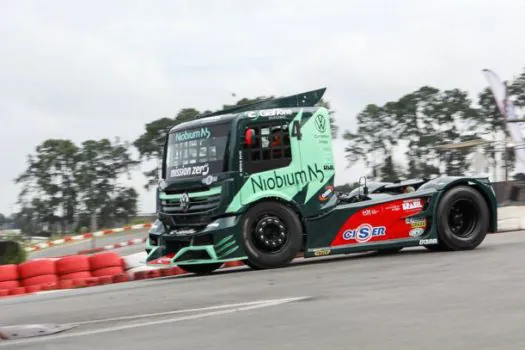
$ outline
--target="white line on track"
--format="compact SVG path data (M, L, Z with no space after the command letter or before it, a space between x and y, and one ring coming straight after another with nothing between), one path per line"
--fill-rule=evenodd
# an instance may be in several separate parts
M153 321L149 321L104 328L79 332L65 333L57 335L44 336L27 339L0 342L0 347L12 346L33 343L44 342L48 342L61 339L113 332L142 327L179 322L214 316L221 315L273 306L296 301L308 299L310 297L296 297L292 298L287 298L264 300L232 304L220 305L194 309L179 310L146 315L127 316L74 323L73 325L85 325L89 324L134 319L145 317L154 317L170 315L180 313L210 311L197 314Z

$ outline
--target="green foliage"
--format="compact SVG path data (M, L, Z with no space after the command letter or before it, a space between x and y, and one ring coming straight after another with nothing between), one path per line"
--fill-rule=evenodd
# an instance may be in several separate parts
M438 151L435 146L456 143L489 136L498 131L508 133L504 128L503 120L489 88L485 88L478 96L479 107L474 107L473 102L468 96L467 92L458 89L442 90L429 86L424 86L405 95L394 101L390 101L381 106L369 104L357 116L357 132L345 131L342 138L348 142L345 148L346 158L350 165L362 160L367 168L374 168L380 164L381 180L394 179L401 177L422 177L440 173L439 166L444 164L444 172L450 175L459 175L464 174L471 149L460 149L449 151ZM525 108L525 71L509 85L509 93L517 106ZM408 149L404 155L408 161L405 170L395 165L390 156L401 140L407 143ZM485 149L490 157L494 157L494 148L490 145ZM509 150L509 158L514 159L514 151Z
M0 265L13 264L19 264L25 262L27 258L27 253L22 245L18 242L11 240L2 240L0 243Z
M121 188L118 183L119 177L139 163L133 160L129 151L130 146L117 140L113 142L107 139L97 140L88 140L77 146L69 140L46 140L36 147L35 153L28 156L28 164L26 170L16 178L15 182L22 185L22 190L19 195L19 202L21 209L14 217L15 224L26 234L44 234L57 231L62 232L75 231L83 217L97 214L101 217L115 219L135 215L138 193L132 188Z
M158 161L161 159L166 135L171 128L181 123L195 119L200 113L197 109L191 108L184 108L179 111L177 115L173 119L167 118L160 118L145 125L146 131L137 138L133 143L139 153L142 160L150 160L154 159ZM149 189L157 183L157 175L159 171L158 165L152 169L144 172L144 176L147 178L147 182L144 187L145 189Z

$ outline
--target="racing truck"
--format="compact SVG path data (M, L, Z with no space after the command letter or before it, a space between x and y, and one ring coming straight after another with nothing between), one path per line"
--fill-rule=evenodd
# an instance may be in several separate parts
M495 193L488 178L442 175L432 179L424 178L390 182L367 182L365 178L359 178L359 186L349 193L335 192L335 170L329 109L318 105L327 88L323 88L286 97L272 98L203 115L193 120L178 124L168 131L165 141L156 196L157 218L146 239L147 265L177 266L191 273L209 274L227 262L241 261L253 269L283 268L295 259L373 251L392 253L407 247L421 246L431 251L448 251L471 250L479 246L489 232L497 232L497 207Z

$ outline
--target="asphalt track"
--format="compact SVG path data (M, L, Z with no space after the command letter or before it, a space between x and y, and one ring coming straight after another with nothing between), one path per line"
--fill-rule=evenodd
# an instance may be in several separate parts
M525 349L525 272L525 231L491 235L476 251L433 254L421 248L406 250L391 256L365 254L304 260L282 269L255 271L244 268L216 273L207 277L184 276L134 282L0 300L0 324L63 323L79 323L76 328L54 335L11 341L0 341L0 349L148 349L317 349L463 349Z
M142 238L147 235L148 229L142 229L112 234L105 236L95 238L94 242L89 240L71 243L64 245L47 248L39 251L29 253L29 259L52 257L58 257L71 254L76 254L79 250L89 249L93 247L101 247L106 245L118 243L137 238ZM141 244L132 246L120 248L116 250L122 255L127 255L139 252L144 250L144 244Z

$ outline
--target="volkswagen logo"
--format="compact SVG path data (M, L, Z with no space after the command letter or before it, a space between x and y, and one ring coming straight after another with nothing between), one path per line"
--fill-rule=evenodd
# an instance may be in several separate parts
M326 130L327 125L325 117L322 115L320 114L315 117L315 126L317 130L321 133L324 133Z
M183 193L180 198L180 207L183 211L187 211L188 210L190 205L190 201L189 197L187 193Z

